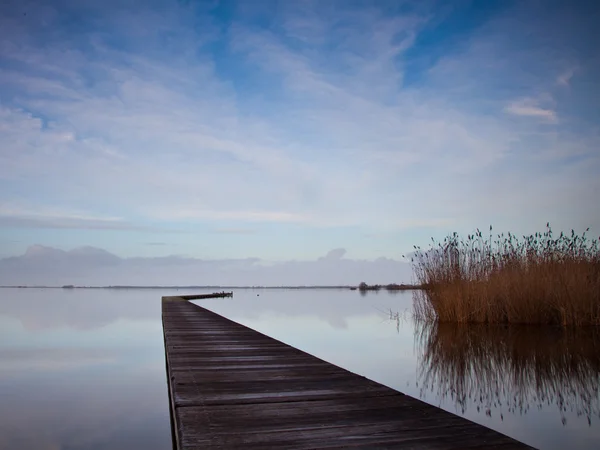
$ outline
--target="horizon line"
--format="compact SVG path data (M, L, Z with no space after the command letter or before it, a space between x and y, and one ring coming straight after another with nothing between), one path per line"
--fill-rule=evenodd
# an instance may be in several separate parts
M331 289L354 288L358 285L267 285L209 285L168 285L162 286L158 285L117 285L95 286L87 286L65 285L60 286L40 285L0 285L0 288L15 289L217 289L215 288L224 289L311 289L324 288ZM390 285L399 285L396 283L389 283L387 284L378 284L372 285L384 287ZM410 283L400 283L399 286L417 286Z

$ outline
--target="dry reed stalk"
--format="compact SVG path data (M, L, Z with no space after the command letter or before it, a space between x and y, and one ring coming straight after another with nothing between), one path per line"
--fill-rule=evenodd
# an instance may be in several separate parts
M494 236L484 237L479 230L464 241L455 233L440 243L434 242L426 252L418 247L412 260L416 278L426 289L416 295L415 312L417 318L445 322L518 323L554 324L566 326L600 325L600 240L589 240L585 232L580 236L572 231L570 236L562 233L555 239L548 223L546 232L518 238L511 233Z

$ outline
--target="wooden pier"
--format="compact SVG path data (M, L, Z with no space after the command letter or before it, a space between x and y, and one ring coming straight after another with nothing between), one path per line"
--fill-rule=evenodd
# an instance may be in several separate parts
M203 294L182 295L175 297L167 297L165 298L173 299L192 300L201 299L222 298L233 297L233 292L215 292L217 293Z
M353 448L385 449L390 448L415 449L524 449L529 447L497 432L430 405L343 369L186 301L175 301L173 297L162 299L162 312L174 445L177 450L242 448L255 449L279 448L284 449Z

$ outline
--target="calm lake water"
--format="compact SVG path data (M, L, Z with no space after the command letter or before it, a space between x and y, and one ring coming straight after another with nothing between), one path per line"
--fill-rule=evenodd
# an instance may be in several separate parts
M512 327L417 327L410 319L411 293L361 293L347 290L235 290L235 298L196 301L204 307L338 365L542 449L600 448L600 341L597 334L587 331L566 333L546 328ZM0 289L0 449L169 449L171 442L159 297L187 291L121 290ZM398 320L390 319L390 311L401 314Z

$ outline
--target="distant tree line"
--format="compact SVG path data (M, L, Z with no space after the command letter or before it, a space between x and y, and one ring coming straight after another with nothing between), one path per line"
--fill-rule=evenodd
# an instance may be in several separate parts
M418 285L404 284L398 284L394 283L385 285L381 285L377 284L373 285L369 285L365 282L361 282L358 286L358 291L378 291L382 289L385 289L389 291L394 291L415 289L419 289L422 287Z

